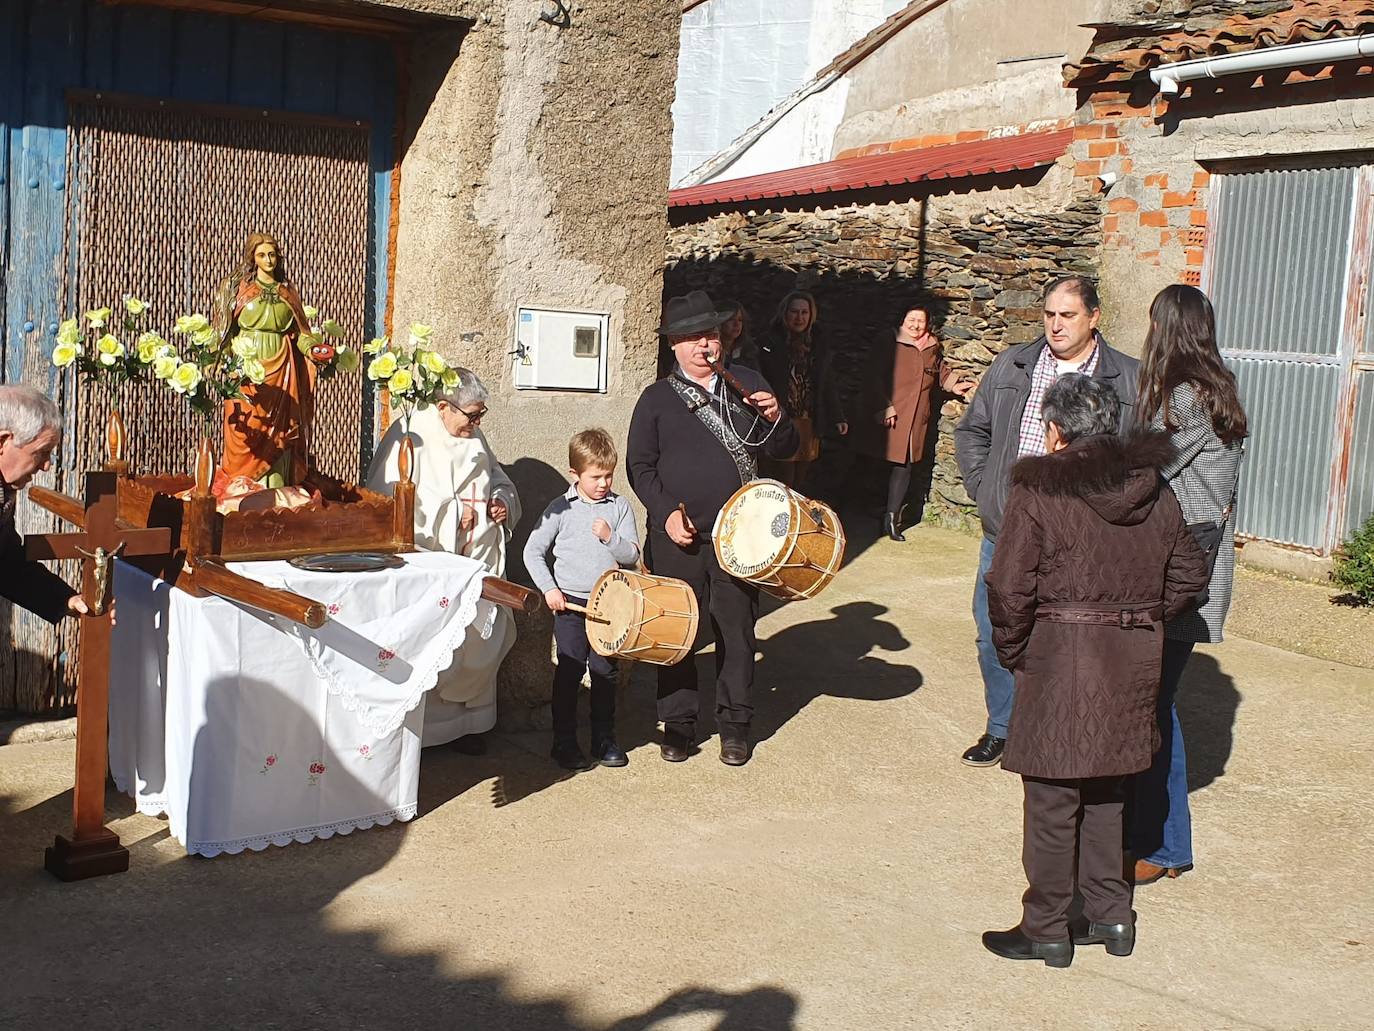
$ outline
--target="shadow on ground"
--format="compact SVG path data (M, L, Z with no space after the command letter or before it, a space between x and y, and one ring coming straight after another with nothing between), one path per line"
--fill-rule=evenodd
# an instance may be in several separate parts
M463 919L472 902L462 897L462 832L436 846L432 834L419 848L440 849L439 861L453 863L455 890L448 894L437 877L432 902L444 931L417 943L389 918L386 889L402 875L386 869L430 812L499 771L508 775L541 762L513 748L506 754L475 758L431 750L426 753L420 823L358 831L314 842L208 859L184 856L163 822L137 818L130 800L109 787L106 822L124 821L120 828L132 858L128 874L68 884L58 882L42 870L43 848L71 825L70 789L25 807L14 795L0 796L0 911L5 913L8 979L0 1026L22 1028L53 1026L159 1029L211 1028L304 1029L434 1027L439 1028L646 1031L686 1014L704 1013L714 1031L740 1031L745 1028L792 1029L797 1000L774 986L730 992L686 984L646 1011L606 1026L577 1018L574 997L517 998L518 966L491 967L484 944ZM325 755L336 790L357 791L360 786L337 756ZM595 929L573 946L596 950ZM348 906L335 905L352 888Z
M1222 669L1213 655L1195 650L1185 670L1177 696L1180 723L1183 731L1188 763L1188 788L1190 792L1206 787L1224 775L1233 747L1234 726L1240 699L1233 678Z

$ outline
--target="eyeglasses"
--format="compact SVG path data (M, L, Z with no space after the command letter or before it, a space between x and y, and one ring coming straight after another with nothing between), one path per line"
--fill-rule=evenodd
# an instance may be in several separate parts
M489 410L485 405L481 409L474 413L461 409L457 409L470 423L479 423L488 414Z

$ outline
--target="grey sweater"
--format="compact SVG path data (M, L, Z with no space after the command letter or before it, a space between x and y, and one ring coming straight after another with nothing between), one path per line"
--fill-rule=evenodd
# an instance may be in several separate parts
M557 588L568 595L586 599L599 577L608 570L633 565L639 560L640 548L632 508L626 499L612 492L600 502L591 502L581 497L574 483L566 493L549 504L528 539L523 552L525 566L535 585L542 593ZM598 518L604 519L611 528L610 540L604 543L593 533L592 524Z

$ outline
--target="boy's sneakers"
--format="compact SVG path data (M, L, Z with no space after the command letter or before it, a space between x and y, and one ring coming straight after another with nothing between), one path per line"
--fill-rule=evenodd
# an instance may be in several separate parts
M591 765L575 740L568 741L560 740L555 740L550 754L552 759L562 768L566 770L584 770L590 767Z

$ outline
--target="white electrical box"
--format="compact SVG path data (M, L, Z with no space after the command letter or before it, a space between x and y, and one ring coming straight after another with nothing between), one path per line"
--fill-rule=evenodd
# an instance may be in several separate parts
M609 315L522 307L518 309L515 346L512 354L515 386L519 389L534 389L603 392L607 389L607 362Z

